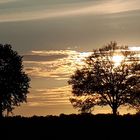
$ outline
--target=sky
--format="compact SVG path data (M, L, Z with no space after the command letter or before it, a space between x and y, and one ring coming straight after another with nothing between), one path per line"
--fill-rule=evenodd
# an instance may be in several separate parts
M22 104L21 107L17 107L14 111L14 115L22 115L26 116L39 115L58 115L62 113L68 114L73 113L77 113L77 110L73 108L69 101L71 94L71 89L67 82L69 78L77 67L82 64L82 59L90 54L93 49L101 47L111 41L117 41L120 45L139 46L140 44L140 38L139 40L140 32L140 1L138 0L87 0L0 0L0 43L4 44L7 43L12 45L14 50L18 51L19 54L24 56L23 60L24 68L31 78L31 86L27 104ZM110 112L109 108L97 108L94 113Z

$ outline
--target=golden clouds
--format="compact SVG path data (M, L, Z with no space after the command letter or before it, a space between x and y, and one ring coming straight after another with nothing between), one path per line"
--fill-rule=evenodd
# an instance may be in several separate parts
M33 107L38 106L38 107L41 106L53 106L58 105L56 106L70 105L69 98L71 96L70 87L68 86L62 86L64 87L60 87L49 89L33 89L31 92L31 93L28 98L28 106L35 106Z
M71 50L59 50L61 51L55 50L57 51L51 50L53 51L33 51L29 54L28 55L24 55L25 58L24 59L25 69L30 76L32 77L36 77L41 78L41 77L48 78L54 78L57 80L61 80L68 79L69 77L73 72L74 71L83 64L83 60L92 53L90 52L79 52Z
M38 83L38 88L34 87L34 83L33 86L33 90L32 88L28 97L28 104L26 104L30 107L34 107L57 106L65 106L63 105L71 106L69 99L71 95L71 90L70 86L66 86L68 78L72 75L75 70L80 67L84 64L83 60L93 52L79 52L72 50L52 50L48 51L42 50L44 51L32 51L24 56L24 64L26 72L30 75L32 79L34 78L40 80L43 78L48 79L49 83L51 78L55 86L49 87L51 88L41 88L40 85L39 81ZM58 79L60 84L62 80L63 81L64 81L62 85L57 85L57 84ZM43 83L45 87L46 83Z

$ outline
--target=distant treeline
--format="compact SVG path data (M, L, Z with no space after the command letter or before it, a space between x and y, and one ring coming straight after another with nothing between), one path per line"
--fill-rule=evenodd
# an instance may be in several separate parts
M20 116L10 117L1 118L0 123L1 134L5 134L5 137L24 138L28 138L28 136L34 137L37 138L42 138L47 137L45 138L51 137L52 139L57 138L55 139L68 138L72 139L77 138L77 139L81 138L84 138L89 139L91 136L93 140L95 137L107 139L111 139L114 140L115 138L120 139L123 137L125 138L132 137L134 138L138 136L138 140L139 139L140 123L140 115L138 114L134 115L126 114L128 115L118 116L114 116L110 114L100 114L96 115L88 114L83 114L75 115L77 114L66 115L62 114L59 116L50 116L42 117L44 116L23 117Z

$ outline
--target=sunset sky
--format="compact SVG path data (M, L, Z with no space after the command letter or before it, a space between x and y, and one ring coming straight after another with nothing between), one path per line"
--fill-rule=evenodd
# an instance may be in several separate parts
M31 78L31 84L30 93L28 96L28 103L21 106L14 110L15 115L22 115L26 116L37 115L57 115L61 113L77 113L77 110L73 109L73 108L69 101L69 97L71 96L71 90L67 83L70 76L77 67L82 64L82 59L90 54L93 49L101 47L111 41L116 41L120 44L132 46L140 46L140 0L68 0L0 0L0 43L4 44L8 43L12 45L14 50L18 51L19 54L24 56L24 68ZM96 108L94 113L110 111L108 108Z

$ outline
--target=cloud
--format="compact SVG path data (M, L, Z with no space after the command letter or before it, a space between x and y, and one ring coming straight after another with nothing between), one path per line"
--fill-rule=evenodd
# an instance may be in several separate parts
M64 86L62 87L55 88L49 89L35 89L31 90L31 92L28 96L28 104L26 105L31 106L42 106L57 105L68 105L70 104L69 99L71 95L70 91L70 87L68 86Z
M12 2L16 2L18 0L0 0L0 4L11 3Z
M83 60L93 52L79 52L72 50L52 50L48 51L42 50L40 51L32 51L29 53L24 55L24 64L24 68L31 78L48 78L53 79L54 84L56 80L68 80L69 76L73 74L74 70L79 67L84 63ZM71 91L70 86L63 86L62 85L58 87L54 87L46 89L40 88L36 89L36 87L32 89L31 89L30 93L28 97L28 106L36 107L39 106L43 107L44 106L56 106L70 105L69 98L71 95ZM43 56L43 61L42 59Z
M39 6L39 8L33 7L34 6L26 8L23 10L22 11L22 7L18 9L15 8L15 10L1 14L0 15L0 22L9 22L22 21L35 20L46 19L62 17L67 17L81 15L96 15L111 14L124 12L136 10L140 10L139 4L140 6L140 1L138 0L133 1L131 0L124 1L122 0L114 0L116 1L108 0L103 0L98 2L96 1L91 1L67 4L59 4L48 7L47 6L47 2L43 5ZM32 5L34 5L33 2ZM40 3L41 5L41 2Z
M63 54L59 55L61 54L54 55L56 54L47 56L39 55L35 54L37 55L24 55L24 61L40 61L38 62L43 61L50 61L62 58L66 57L68 56Z
M30 52L30 55L23 55L25 56L24 60L24 64L26 72L32 77L41 78L54 78L57 80L65 80L69 78L76 69L77 68L81 67L84 63L83 60L93 52L79 52L72 50L63 50L57 51L59 50L54 51L54 50L47 51L43 50L45 51L34 51Z

